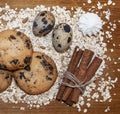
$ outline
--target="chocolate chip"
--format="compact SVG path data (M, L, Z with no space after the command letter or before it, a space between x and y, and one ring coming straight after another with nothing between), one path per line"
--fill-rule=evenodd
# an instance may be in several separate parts
M17 38L13 35L10 35L10 37L8 39L11 41L16 39Z
M10 62L10 63L15 65L19 63L19 60L17 59L15 59Z
M34 21L33 26L33 27L37 27L38 25L36 21Z
M25 43L27 48L30 49L31 48L31 44L30 40L26 40Z
M46 19L44 18L42 18L42 22L45 24L47 24L48 23Z
M37 83L37 80L36 80L32 83L35 84Z
M10 77L10 75L8 73L5 77L5 79L9 79Z
M31 57L25 57L24 62L25 64L29 64L31 61Z
M21 34L20 30L19 32L18 30L17 35L20 36Z
M32 70L31 69L29 65L27 65L24 69L28 71Z
M45 70L49 70L50 71L49 74L53 74L53 69L52 65L48 62L47 62L45 58L43 56L43 61L41 63L44 69L45 67Z
M24 72L20 72L20 76L19 74L20 79L24 78L25 79L27 78L24 76Z
M6 65L2 64L0 64L0 68L3 69L7 69Z
M66 32L70 32L70 26L66 24L64 27L64 31Z
M31 81L25 77L24 72L20 72L19 78L22 80L23 78L25 81L26 82Z
M42 59L42 57L38 55L37 54L36 58L41 59Z
M71 41L71 37L68 37L67 43L70 43Z
M47 81L51 81L53 79L47 75L46 78Z
M61 44L58 44L58 47L61 48L62 47Z

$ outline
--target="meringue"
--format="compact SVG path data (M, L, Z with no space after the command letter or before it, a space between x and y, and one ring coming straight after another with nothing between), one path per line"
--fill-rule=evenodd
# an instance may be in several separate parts
M83 13L79 19L78 25L81 32L82 32L85 37L85 35L92 36L90 35L95 35L99 32L101 32L99 31L103 28L102 27L103 24L101 19L97 14L91 13L85 13L84 15Z

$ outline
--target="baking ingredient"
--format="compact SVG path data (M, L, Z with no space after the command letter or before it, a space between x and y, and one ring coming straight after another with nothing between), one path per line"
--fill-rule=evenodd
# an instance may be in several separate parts
M83 52L81 49L80 50L78 46L75 47L75 48L72 56L69 64L68 67L67 71L72 72L70 73L74 73L76 69L76 67L77 67L80 60L82 56ZM59 90L57 94L56 99L60 101L61 100L62 100L63 95L66 88L67 87L61 84L59 88ZM63 82L68 83L71 81L65 78L63 78Z
M39 37L44 36L50 32L53 28L55 23L55 19L53 14L51 12L47 11L43 11L38 14L37 15L34 20L33 25L33 32L35 36L41 36Z
M54 30L52 34L52 42L55 49L56 50L59 52L63 52L67 50L69 48L72 43L72 35L73 37L72 28L70 27L71 26L65 23L60 23L62 24L57 25Z
M78 23L79 29L83 34L84 35L89 35L89 36L93 35L97 35L98 31L99 33L102 28L102 24L103 26L101 18L96 14L92 13L86 13L81 15Z

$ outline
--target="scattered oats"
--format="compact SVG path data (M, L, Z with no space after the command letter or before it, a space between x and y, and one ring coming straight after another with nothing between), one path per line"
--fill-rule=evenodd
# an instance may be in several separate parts
M114 2L111 4L114 6L117 4Z
M113 28L115 29L117 27L116 24L113 24Z
M89 99L88 97L87 101L91 101L90 97Z
M117 64L117 62L114 62L114 64Z
M25 107L20 107L20 110L25 110Z
M83 106L85 102L83 101L81 101L80 105L81 103L81 106Z
M88 110L86 109L85 108L83 112L86 113L87 113Z
M92 105L90 103L86 103L86 104L88 108Z
M96 94L95 92L92 96L92 99L98 99L99 97L99 95L97 91Z
M115 31L115 29L113 28L111 28L111 31Z
M104 6L107 6L107 3L104 3Z
M102 9L103 7L103 5L98 1L97 5L98 9Z
M120 72L120 69L117 69L118 72Z
M106 60L111 61L112 60L110 56L108 56Z
M115 72L115 70L112 70L112 72Z
M92 4L92 0L91 0L86 1L90 4L91 2Z
M110 49L111 52L114 52L114 49Z
M111 98L107 101L112 102L112 98Z
M87 4L83 3L83 7L84 6Z
M108 0L108 3L106 4L111 5L112 4L112 0Z
M28 17L24 18L24 20L23 18L22 23L26 23L28 21Z
M105 112L109 112L110 110L110 106L106 106L108 107L103 111Z
M107 15L104 17L108 20L110 20L110 17L111 13L109 8L107 11L103 11L103 14Z
M113 44L114 48L116 45L114 42Z

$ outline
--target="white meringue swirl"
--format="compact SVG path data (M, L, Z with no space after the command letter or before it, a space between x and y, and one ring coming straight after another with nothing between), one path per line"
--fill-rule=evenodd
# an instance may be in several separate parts
M103 23L101 22L103 22L100 17L96 14L92 13L84 13L86 14L82 14L79 20L78 25L80 30L83 34L85 36L86 35L91 36L92 35L96 35L102 28Z

